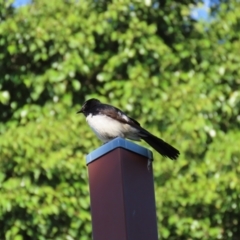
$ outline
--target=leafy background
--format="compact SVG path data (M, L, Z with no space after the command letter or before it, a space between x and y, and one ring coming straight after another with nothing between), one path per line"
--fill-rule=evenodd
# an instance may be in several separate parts
M214 239L238 240L240 235L240 113L240 4L238 0L212 1L209 16L206 22L191 18L191 10L201 2L191 0L109 1L35 0L23 7L13 8L11 1L0 0L0 180L0 239L12 240L31 239L82 239L91 239L91 225L87 169L84 156L101 145L86 124L84 117L75 114L85 100L94 97L117 106L136 119L151 132L162 137L182 151L179 160L174 162L163 158L154 152L155 185L159 234L161 238L171 240Z

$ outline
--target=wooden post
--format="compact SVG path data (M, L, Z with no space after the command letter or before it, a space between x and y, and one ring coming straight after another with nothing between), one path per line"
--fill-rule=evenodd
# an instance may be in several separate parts
M156 213L152 165L148 166L148 161L153 158L151 151L131 142L121 138L116 138L92 152L87 157L87 161L89 177L92 221L93 240L158 240Z

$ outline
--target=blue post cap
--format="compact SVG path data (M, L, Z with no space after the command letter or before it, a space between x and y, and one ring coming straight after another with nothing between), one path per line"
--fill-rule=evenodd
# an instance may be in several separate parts
M91 163L92 162L98 158L117 148L121 148L126 149L133 152L146 157L150 160L153 160L153 156L151 151L148 149L119 137L118 137L114 139L105 144L93 151L87 155L86 160L87 164Z

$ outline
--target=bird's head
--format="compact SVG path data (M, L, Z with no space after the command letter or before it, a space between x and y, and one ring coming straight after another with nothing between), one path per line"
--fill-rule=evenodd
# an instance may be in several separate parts
M93 107L98 104L100 103L100 101L94 98L87 100L83 105L79 111L78 110L77 115L78 113L82 113L86 116L88 115L92 108Z

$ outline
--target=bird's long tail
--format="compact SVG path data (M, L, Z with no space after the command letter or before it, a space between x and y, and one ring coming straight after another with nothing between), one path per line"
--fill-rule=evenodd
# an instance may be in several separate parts
M173 160L176 160L178 157L180 153L177 149L172 146L161 139L155 136L146 131L146 132L144 130L144 135L141 136L142 139L146 142L158 152L162 155L162 156L167 157ZM147 134L145 133L147 132Z

